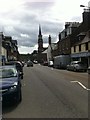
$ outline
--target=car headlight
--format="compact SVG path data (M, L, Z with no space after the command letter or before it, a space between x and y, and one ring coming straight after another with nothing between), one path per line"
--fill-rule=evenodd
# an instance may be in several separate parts
M79 66L77 65L74 67L79 68Z
M15 82L13 85L17 86L18 84L18 82Z
M9 88L10 93L11 92L15 90L16 90L18 84L19 83L15 82L12 87Z

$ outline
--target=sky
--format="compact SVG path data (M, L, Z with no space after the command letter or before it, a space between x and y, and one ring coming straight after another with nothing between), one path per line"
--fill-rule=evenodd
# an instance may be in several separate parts
M42 35L43 39L44 47L48 46L48 37L50 34L52 39L52 43L59 41L58 40L58 34L64 29L65 23L66 22L82 22L82 18L83 8L80 7L81 4L87 6L88 6L88 4L89 0L0 0L0 32L4 32L2 33L6 36L11 36L13 40L17 40L18 42L18 47L19 53L24 54L32 53L34 51L32 50L37 50L38 47L37 42L38 44L39 25L40 23L41 27Z

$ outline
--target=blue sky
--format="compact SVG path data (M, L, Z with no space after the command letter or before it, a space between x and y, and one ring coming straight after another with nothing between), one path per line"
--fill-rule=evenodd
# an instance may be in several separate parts
M38 28L40 23L42 31L44 46L47 46L49 33L50 34L52 38L52 42L54 42L58 41L58 33L64 29L65 22L82 22L82 16L83 8L80 7L81 4L88 6L88 0L48 0L0 0L0 32L3 32L5 36L6 35L12 36L12 38L17 40L18 42L18 46L20 54L21 53L25 53L25 54L34 52L32 51L36 49L37 49L38 35Z

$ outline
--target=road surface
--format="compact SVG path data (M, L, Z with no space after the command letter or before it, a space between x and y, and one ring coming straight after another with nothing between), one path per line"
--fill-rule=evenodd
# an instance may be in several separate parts
M38 65L40 64L35 64L34 67L24 67L24 78L22 81L22 101L21 103L17 105L7 106L3 108L3 118L88 118L88 75L87 73L75 72L73 72L65 70L54 69L50 67L44 66Z

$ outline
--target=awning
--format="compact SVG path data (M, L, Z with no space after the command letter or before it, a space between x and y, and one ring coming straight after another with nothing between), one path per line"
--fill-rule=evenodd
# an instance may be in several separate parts
M71 54L72 59L73 58L78 57L89 57L90 56L90 52L83 52L81 53L77 53Z

